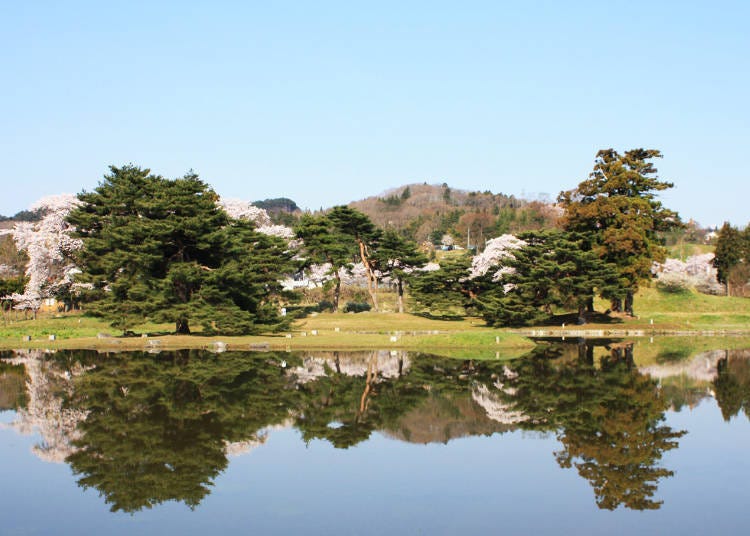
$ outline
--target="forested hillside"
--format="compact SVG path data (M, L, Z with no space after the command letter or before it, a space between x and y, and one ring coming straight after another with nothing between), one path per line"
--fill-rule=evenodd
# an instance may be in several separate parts
M445 183L441 185L412 184L396 188L380 195L353 202L349 206L357 209L369 216L375 224L382 228L393 228L408 238L419 242L430 241L439 245L447 234L456 244L482 247L486 239L504 234L544 228L556 227L560 212L554 205L538 201L529 201L500 193L467 191L452 189Z

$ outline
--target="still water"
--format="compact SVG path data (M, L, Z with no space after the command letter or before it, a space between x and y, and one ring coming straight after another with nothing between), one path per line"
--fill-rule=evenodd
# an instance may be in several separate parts
M0 534L196 534L233 532L263 534L431 534L484 533L583 534L747 533L750 467L750 351L720 350L695 354L685 349L652 351L642 344L580 342L570 345L549 344L520 359L488 361L458 360L407 352L262 353L185 351L98 354L92 351L0 352Z

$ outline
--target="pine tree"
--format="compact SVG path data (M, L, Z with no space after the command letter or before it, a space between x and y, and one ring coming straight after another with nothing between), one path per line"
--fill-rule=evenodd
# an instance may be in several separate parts
M746 256L745 245L742 234L738 229L725 222L719 231L715 250L714 265L717 269L717 278L719 282L727 284L729 274L732 268L742 262Z
M404 312L403 296L404 292L404 282L408 273L428 262L426 255L419 251L415 243L405 239L394 230L387 230L382 236L378 244L374 257L374 261L380 274L384 276L389 276L396 282L398 297L398 310L400 314Z
M305 256L305 263L307 267L317 264L330 264L329 274L333 276L334 282L333 311L338 312L341 289L341 281L340 270L352 268L354 251L345 238L341 236L333 222L325 215L308 215L302 216L295 227L296 236L304 241L301 247L301 255Z
M471 255L464 254L444 258L441 262L440 269L431 271L415 271L410 274L407 279L410 285L410 294L420 313L436 317L449 317L467 314L467 310L477 307L477 297L482 287L483 281L470 278L471 264Z
M89 310L108 319L123 331L147 319L174 322L176 333L189 334L191 320L200 322L207 333L216 332L229 334L248 333L279 326L280 318L272 305L282 290L277 282L290 267L290 254L283 240L257 233L250 223L230 223L226 213L217 206L218 196L192 172L174 181L150 174L150 170L129 165L121 168L114 167L94 191L79 195L82 205L69 215L69 222L75 226L84 246L77 256L77 263L84 272L84 277L98 289L98 298ZM261 278L261 284L251 284L251 278ZM269 256L275 257L273 264L266 261Z
M488 324L500 326L509 325L513 326L534 324L548 319L552 315L553 307L576 309L580 323L586 322L585 313L597 293L611 293L622 284L615 266L600 259L597 254L587 247L585 236L557 231L535 231L520 234L518 238L526 243L523 247L512 250L512 254L502 258L501 263L504 268L501 279L493 283L489 282L491 273L482 277L487 280L486 290L478 297L482 305L483 315Z
M368 285L368 289L373 305L374 310L378 311L377 293L377 278L375 272L375 263L372 255L380 236L380 231L365 214L346 206L336 206L326 215L332 223L338 235L349 241L353 241L360 259L366 270Z
M624 286L626 313L633 314L633 296L641 283L650 279L653 262L663 262L666 252L658 236L659 232L670 230L681 225L676 213L663 207L654 193L673 187L673 183L657 180L657 170L649 160L663 156L658 150L633 149L621 155L612 149L598 151L594 168L588 179L580 183L576 189L561 193L557 199L566 211L561 223L566 230L590 235L593 248L601 258L618 266ZM622 299L617 295L612 295L613 310L620 310Z

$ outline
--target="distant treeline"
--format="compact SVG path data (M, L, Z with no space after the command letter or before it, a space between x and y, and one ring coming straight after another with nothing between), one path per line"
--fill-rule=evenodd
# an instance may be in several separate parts
M34 211L27 210L23 210L18 212L12 216L8 216L0 215L0 222L7 222L5 221L18 222L25 221L30 222L39 221L42 216L41 212L36 210Z

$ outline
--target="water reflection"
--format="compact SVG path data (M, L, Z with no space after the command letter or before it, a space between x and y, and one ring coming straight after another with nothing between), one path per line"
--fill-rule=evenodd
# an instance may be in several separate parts
M192 350L159 353L133 352L102 355L92 351L6 352L0 355L0 404L18 412L13 427L24 434L35 428L42 437L34 452L46 461L67 461L83 488L95 488L114 511L135 512L168 501L180 501L194 509L208 495L217 476L228 466L228 457L262 446L272 428L295 427L304 441L324 440L339 448L348 448L368 439L375 430L395 439L417 443L446 442L458 437L531 430L554 434L562 447L554 455L560 467L573 469L592 486L599 508L659 509L658 484L673 473L661 464L664 453L676 448L684 431L672 429L664 423L665 410L696 402L714 392L725 419L749 409L750 391L750 356L737 352L713 352L692 358L658 359L656 364L640 369L634 365L632 344L610 342L596 347L582 340L579 344L549 345L514 361L451 360L428 355L393 352L291 354L227 352L218 354Z

